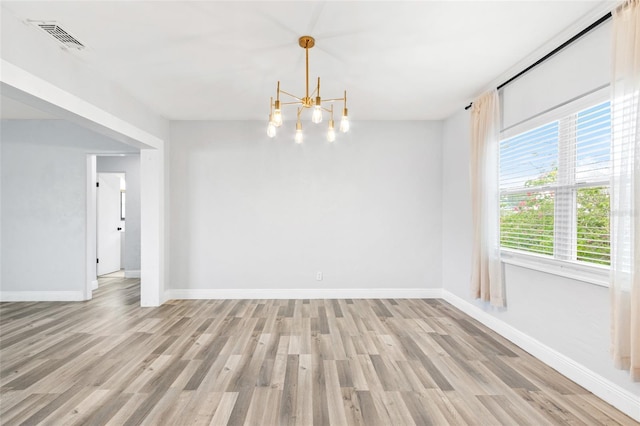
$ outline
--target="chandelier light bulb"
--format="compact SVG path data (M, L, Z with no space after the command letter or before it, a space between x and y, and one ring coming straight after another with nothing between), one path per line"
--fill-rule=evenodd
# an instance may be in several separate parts
M350 126L348 117L343 117L340 123L340 131L343 133L345 133L349 131Z
M273 122L276 127L280 127L282 125L283 119L282 121L282 116L280 104L280 101L276 100L275 103L274 107Z
M343 114L342 117L340 124L340 131L344 133L348 132L350 127L347 108L344 108Z
M336 138L336 135L334 127L334 120L330 119L332 120L329 120L329 126L327 134L327 141L330 142L334 142Z
M283 121L281 111L278 109L277 108L274 112L273 117L273 123L276 127L280 127L281 126Z
M314 110L312 116L312 122L316 124L322 122L322 110L320 105L316 105L314 108Z
M267 129L267 134L269 138L272 138L276 136L276 127L273 121L270 116L270 118Z
M294 139L297 144L302 144L303 140L303 136L301 123L299 120L296 124L296 130L295 137Z
M315 104L314 109L312 116L312 122L316 124L321 123L323 118L322 116L321 97L317 96L315 100ZM319 78L318 80L318 91L319 89Z

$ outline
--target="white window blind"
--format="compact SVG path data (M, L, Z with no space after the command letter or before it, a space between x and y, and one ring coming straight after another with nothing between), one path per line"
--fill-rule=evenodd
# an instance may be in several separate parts
M512 127L544 112L549 111L573 99L577 99L601 87L608 85L611 81L611 44L612 22L607 21L517 79L502 89L503 121L503 129Z
M609 192L611 117L609 101L567 115L562 118L501 141L500 147L501 233L501 247L546 256L565 261L576 261L604 265L609 265Z

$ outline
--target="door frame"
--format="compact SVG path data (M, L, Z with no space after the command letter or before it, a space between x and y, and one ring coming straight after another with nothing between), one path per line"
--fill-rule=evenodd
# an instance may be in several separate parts
M97 154L87 154L87 176L86 185L87 189L86 206L86 275L85 301L92 299L92 292L98 288L97 269L97 193L96 185L97 179Z
M164 212L165 205L164 188L164 151L157 149L140 149L140 164L141 246L140 295L140 307L152 307L159 306L165 301L164 288L165 269L164 254L164 237L165 233ZM97 192L96 188L97 174L97 156L122 156L133 155L129 153L94 153L87 155L86 194L86 273L85 300L91 300L93 290L98 289L97 270Z

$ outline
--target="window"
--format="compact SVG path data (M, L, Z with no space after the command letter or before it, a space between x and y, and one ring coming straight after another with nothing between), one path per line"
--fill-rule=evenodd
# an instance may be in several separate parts
M502 140L500 144L500 235L503 248L564 261L603 265L609 265L610 259L609 228L609 189L611 122L610 103L605 102L566 116L515 136Z
M124 221L125 219L126 196L126 192L123 190L121 190L120 195L120 220Z

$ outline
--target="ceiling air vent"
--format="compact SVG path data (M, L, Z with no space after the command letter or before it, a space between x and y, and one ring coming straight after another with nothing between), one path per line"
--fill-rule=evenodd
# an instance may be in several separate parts
M58 23L54 21L29 21L33 24L37 26L48 33L60 43L64 46L68 48L72 48L80 50L86 48L83 44L58 25Z

